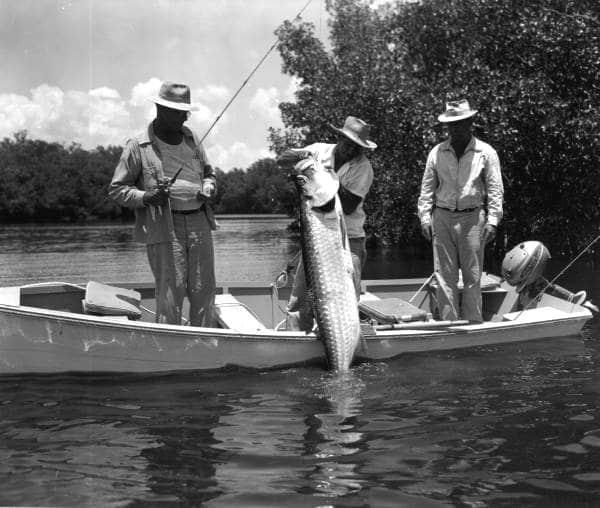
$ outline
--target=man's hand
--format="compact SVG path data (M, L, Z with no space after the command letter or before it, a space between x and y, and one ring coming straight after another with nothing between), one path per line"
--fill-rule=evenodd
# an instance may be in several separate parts
M143 196L143 202L146 206L150 205L155 206L162 206L166 205L168 201L169 195L168 189L164 188L156 188L145 192Z
M482 240L485 246L486 245L493 241L496 235L496 226L490 224L486 224L484 227L482 235Z
M421 232L424 237L429 241L431 242L432 238L432 228L431 224L421 224Z
M301 161L311 156L311 152L304 150L295 150L291 149L286 151L279 156L276 161L279 166L285 168L291 168Z
M203 183L202 189L197 191L196 198L199 201L204 202L210 199L214 196L215 192L215 184L211 181L208 180Z

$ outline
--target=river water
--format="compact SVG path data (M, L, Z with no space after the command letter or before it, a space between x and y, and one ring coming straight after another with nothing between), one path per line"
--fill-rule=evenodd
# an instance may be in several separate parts
M84 506L333 507L591 507L600 505L600 323L594 318L579 337L460 351L409 355L386 362L361 365L342 377L333 377L317 367L264 372L241 370L157 376L80 376L0 377L0 505L80 507ZM119 225L71 226L36 225L0 228L0 285L56 280L81 283L91 279L106 282L151 280L143 246L131 242L131 227ZM224 220L215 237L218 280L271 281L298 249L297 241L286 232L287 220ZM371 252L365 278L429 275L430 259L408 259L395 252ZM583 263L575 265L560 282L572 289L587 289L591 298L600 303L600 272ZM565 263L551 267L556 274Z

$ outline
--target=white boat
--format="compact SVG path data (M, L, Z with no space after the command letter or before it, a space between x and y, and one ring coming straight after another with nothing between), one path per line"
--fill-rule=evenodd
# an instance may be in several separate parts
M219 327L211 328L153 323L154 289L152 284L110 284L115 287L139 292L141 299L141 318L133 320L124 315L91 315L86 304L86 287L71 283L57 282L0 288L0 374L39 374L72 372L153 373L218 369L231 366L259 369L270 369L312 363L325 365L326 359L322 343L316 334L279 330L290 288L276 290L268 285L241 283L220 284L217 297ZM406 353L464 348L577 335L593 314L585 305L544 293L527 309L518 309L518 293L514 287L494 276L488 276L492 283L483 288L484 323L435 321L430 314L433 292L424 279L366 280L362 284L361 308L365 322L363 326L364 344L356 352L356 362L387 360ZM388 312L397 303L420 311L406 316L404 311ZM377 310L388 306L387 317Z

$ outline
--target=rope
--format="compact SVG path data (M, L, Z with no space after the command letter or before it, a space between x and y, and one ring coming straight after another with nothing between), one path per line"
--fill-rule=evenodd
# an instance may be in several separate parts
M271 285L271 298L272 320L273 327L276 329L282 324L280 323L275 327L275 306L277 306L284 315L287 314L287 309L281 306L279 302L279 295L278 290L286 286L288 282L289 274L295 266L297 261L300 256L302 251L300 249L287 264L286 268L282 270Z

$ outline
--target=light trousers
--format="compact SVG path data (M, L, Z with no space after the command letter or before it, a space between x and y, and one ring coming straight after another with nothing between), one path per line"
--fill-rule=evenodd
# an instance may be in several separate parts
M156 323L181 324L184 297L187 296L190 304L189 321L192 326L213 326L213 318L216 284L214 268L214 254L212 233L205 211L191 214L173 214L174 233L172 241L147 245L149 263L156 282Z
M441 275L436 293L440 318L444 320L463 319L476 322L482 322L482 303L480 283L483 266L484 248L482 241L482 234L486 219L484 209L467 212L452 212L435 207L432 215L434 268L437 273ZM459 267L462 272L464 288L462 294L462 298L459 305L459 293L457 285L459 278Z

